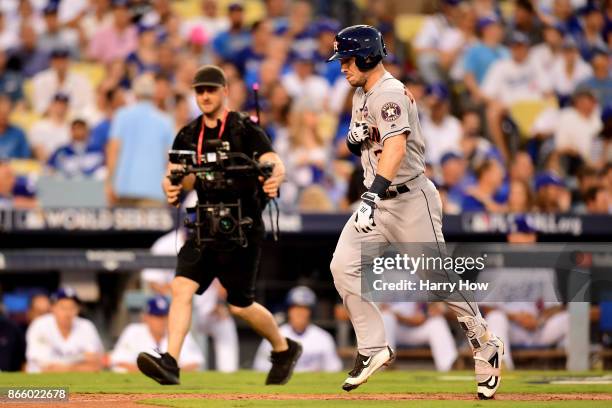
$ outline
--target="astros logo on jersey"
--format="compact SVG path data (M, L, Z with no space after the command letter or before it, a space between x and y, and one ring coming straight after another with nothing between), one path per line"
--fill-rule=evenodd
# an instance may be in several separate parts
M399 106L399 105L394 102L389 102L385 104L384 104L381 110L381 115L384 120L389 122L392 121L396 120L401 114L401 110Z

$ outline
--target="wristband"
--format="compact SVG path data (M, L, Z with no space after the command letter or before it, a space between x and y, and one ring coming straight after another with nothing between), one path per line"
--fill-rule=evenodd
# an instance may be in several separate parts
M376 194L380 197L382 198L385 194L385 193L391 184L391 181L386 179L386 178L378 174L377 174L374 179L371 186L368 191Z

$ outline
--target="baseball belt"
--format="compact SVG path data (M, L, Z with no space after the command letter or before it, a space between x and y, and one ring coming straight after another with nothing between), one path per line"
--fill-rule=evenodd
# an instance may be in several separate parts
M411 191L410 187L408 185L410 182L416 179L424 173L420 173L405 182L401 184L390 186L381 197L382 200L386 200L394 198L400 195Z

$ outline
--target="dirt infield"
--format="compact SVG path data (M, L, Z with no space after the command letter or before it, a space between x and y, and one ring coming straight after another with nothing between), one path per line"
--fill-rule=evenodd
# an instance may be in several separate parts
M228 394L158 394L71 394L69 402L36 404L32 403L22 403L10 404L16 408L59 408L74 407L99 408L112 406L114 408L136 408L153 407L153 405L148 405L136 402L148 399L189 399L232 400L236 401L243 400L273 400L277 401L306 400L318 401L325 400L415 401L420 400L440 401L445 400L460 400L465 401L476 400L476 396L472 394L442 393L440 394L432 393L380 394ZM496 396L496 400L505 401L589 401L596 400L600 401L607 400L612 401L612 394L592 393L532 393L501 393Z

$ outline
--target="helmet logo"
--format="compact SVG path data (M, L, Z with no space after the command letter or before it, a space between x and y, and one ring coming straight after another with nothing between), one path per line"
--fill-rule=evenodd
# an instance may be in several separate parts
M338 41L334 41L333 45L334 51L334 52L338 52Z

